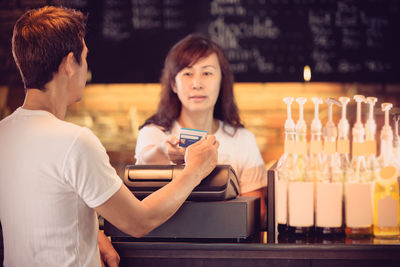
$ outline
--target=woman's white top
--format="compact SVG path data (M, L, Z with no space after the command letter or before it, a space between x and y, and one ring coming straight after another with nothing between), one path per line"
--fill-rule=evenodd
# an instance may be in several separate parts
M219 120L219 127L214 135L219 142L218 157L218 164L230 164L236 173L240 184L240 193L250 192L266 186L267 184L267 174L265 166L254 136L250 131L244 128L239 128L235 131L233 127ZM136 164L149 164L142 160L141 153L146 146L158 144L167 140L169 135L174 135L178 140L181 127L176 120L170 131L164 132L162 128L153 124L144 126L139 132L135 153Z

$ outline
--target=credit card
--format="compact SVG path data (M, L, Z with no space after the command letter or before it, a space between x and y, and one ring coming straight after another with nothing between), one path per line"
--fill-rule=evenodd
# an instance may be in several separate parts
M192 144L200 140L202 137L207 135L207 132L202 130L192 129L186 128L182 128L180 133L179 140L179 146L182 147L187 147Z

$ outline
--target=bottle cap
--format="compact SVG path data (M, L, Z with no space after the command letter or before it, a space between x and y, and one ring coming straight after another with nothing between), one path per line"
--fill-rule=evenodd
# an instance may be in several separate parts
M335 141L337 137L337 129L333 121L333 111L332 107L334 104L340 106L342 104L333 98L326 98L325 101L328 105L328 120L324 128L324 137L329 139L331 141Z
M295 127L296 131L296 133L301 134L306 134L307 132L307 126L303 116L304 116L304 111L303 107L307 100L305 97L298 97L300 98L296 98L296 101L299 105L299 118L297 122Z
M382 103L381 107L383 112L385 113L385 122L383 128L382 126L381 135L381 140L383 140L391 142L393 139L393 132L390 125L389 120L389 112L393 105L390 103Z
M349 130L350 126L348 121L346 117L346 109L348 102L349 104L350 98L348 97L339 97L339 102L341 103L342 107L342 115L340 120L338 124L338 137L343 140L348 140Z
M395 113L394 115L393 113L394 127L395 125L394 136L394 147L400 147L400 140L398 126L399 128L400 113Z
M365 103L365 97L362 95L354 95L353 99L355 100L357 104L356 121L354 124L352 131L353 137L353 141L355 140L358 142L363 142L364 140L364 129L363 125L361 121L361 105L364 101Z
M319 105L323 103L323 102L322 98L318 97L313 97L312 100L313 101L315 106L314 113L314 119L312 120L311 127L311 132L314 133L321 133L322 125L322 124L319 118Z
M295 130L295 124L291 116L291 104L293 103L294 99L293 97L286 97L282 100L286 103L287 107L287 118L285 122L285 130L290 132L294 132Z
M374 118L374 108L376 101L377 103L377 98L375 97L367 97L365 102L369 104L369 116L365 125L365 139L368 140L375 140L376 128L376 124Z

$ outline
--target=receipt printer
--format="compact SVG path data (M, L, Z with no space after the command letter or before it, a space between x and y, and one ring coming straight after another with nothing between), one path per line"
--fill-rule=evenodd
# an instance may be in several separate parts
M137 198L142 199L144 198L153 192L159 189L171 181L183 171L184 165L128 165L125 169L124 182ZM202 181L192 192L188 198L191 201L216 201L232 199L236 197L239 193L239 186L236 174L230 165L217 165L215 169L206 177Z

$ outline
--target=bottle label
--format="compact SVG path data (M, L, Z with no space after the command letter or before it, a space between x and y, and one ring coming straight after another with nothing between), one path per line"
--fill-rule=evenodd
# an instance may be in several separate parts
M397 223L398 215L398 209L399 201L388 195L385 196L385 197L378 200L377 207L377 226L382 227L394 227L398 226L398 221Z
M342 227L342 216L343 190L342 183L337 182L333 183L325 183L317 183L316 188L316 227Z
M365 155L365 149L364 142L353 142L352 145L352 154L353 158L355 156L360 156Z
M346 227L370 227L372 224L372 218L373 213L372 208L373 205L372 200L372 183L346 183L345 186L345 209Z
M342 153L345 154L350 152L350 149L349 140L338 140L337 143L337 151L338 153Z
M313 154L317 154L321 152L322 152L322 141L320 140L313 140L311 141L310 142L310 153Z
M374 140L368 140L364 142L365 152L366 155L376 155L376 141Z
M324 152L325 154L329 154L330 155L335 153L336 151L336 142L329 141L325 141L324 144Z
M288 185L288 193L289 221L289 225L295 227L308 227L313 226L314 222L314 182L290 182Z
M391 180L396 178L398 176L398 172L396 167L391 165L390 165L383 167L379 172L379 176L383 181L387 180L391 181Z
M295 142L291 140L286 140L285 143L284 148L284 152L288 154L294 154L295 152Z
M279 178L276 182L276 190L275 194L276 208L276 219L279 225L280 224L286 224L287 222L287 186L288 182L280 179Z

